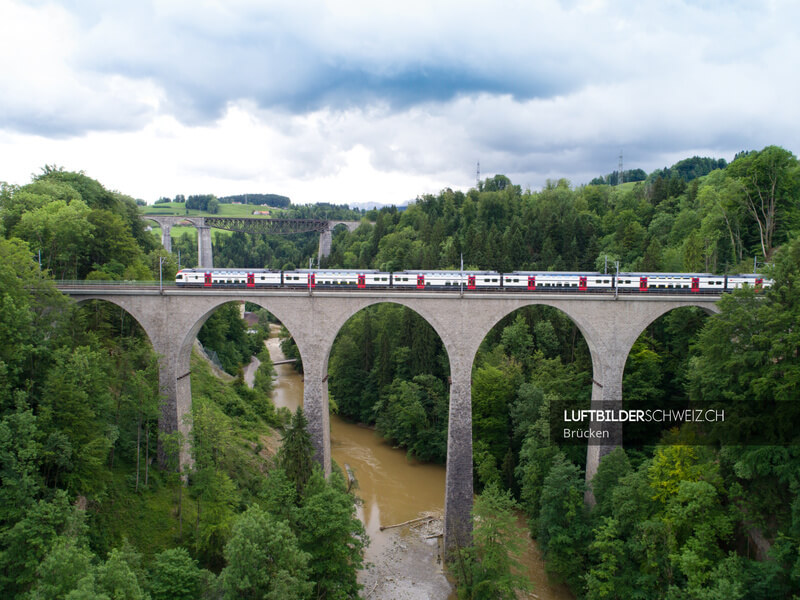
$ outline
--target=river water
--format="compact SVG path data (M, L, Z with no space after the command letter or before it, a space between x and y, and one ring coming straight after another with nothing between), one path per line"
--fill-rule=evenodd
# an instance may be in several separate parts
M341 466L350 465L358 482L357 494L364 502L359 508L359 515L371 540L369 553L379 552L382 545L389 543L389 536L378 529L383 526L401 523L429 513L442 516L444 512L445 482L445 466L420 463L407 459L405 451L390 446L372 429L343 421L335 415L331 415L331 451L333 459ZM572 596L566 588L548 581L541 555L534 542L528 539L523 561L534 587L531 597L543 600L573 600ZM303 380L290 364L275 365L276 375L272 397L276 407L286 407L293 411L303 403ZM270 337L266 343L273 361L284 359L277 337Z

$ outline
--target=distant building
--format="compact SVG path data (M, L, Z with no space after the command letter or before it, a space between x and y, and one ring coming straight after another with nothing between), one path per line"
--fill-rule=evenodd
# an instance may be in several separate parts
M268 216L270 215L270 211L252 211L252 215L259 215Z

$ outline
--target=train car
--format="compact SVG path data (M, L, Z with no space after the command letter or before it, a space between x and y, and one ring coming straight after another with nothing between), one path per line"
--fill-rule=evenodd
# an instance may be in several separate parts
M724 288L724 276L717 277L707 273L701 274L657 273L648 272L642 273L630 273L622 272L617 275L616 286L620 293L641 292L686 293L717 291L716 280L722 281L719 292Z
M284 280L288 276L292 277L292 282L298 274L306 280L306 287L314 289L325 288L347 289L352 288L363 289L369 286L373 287L379 284L388 286L390 275L386 273L380 273L376 270L332 269L320 269L316 270L301 270L284 273Z
M463 273L466 280L466 288L470 290L490 290L494 289L498 290L502 288L503 284L503 279L502 274L494 271L469 271Z
M706 273L619 273L617 284L620 292L691 293L719 294L739 288L746 284L758 289L762 289L769 286L771 282L758 275L717 275Z
M595 292L613 290L614 278L609 274L573 272L515 272L503 274L503 288L510 291L529 291L546 292L551 291L555 292L562 291L591 291Z
M282 274L282 286L289 288L299 288L306 289L314 287L314 275L308 271L284 271Z
M179 287L243 287L247 288L268 287L280 287L282 272L265 269L232 269L210 268L191 268L181 270L176 274L175 281Z
M474 279L487 274L486 272L438 271L413 271L392 272L392 287L397 289L438 290L451 290L476 289L476 282L470 283L470 277ZM499 288L499 274L493 273L494 277Z
M726 287L726 291L730 291L744 287L746 285L751 287L758 291L759 291L772 287L773 281L765 278L761 275L757 274L739 274L737 275L731 275L727 276Z

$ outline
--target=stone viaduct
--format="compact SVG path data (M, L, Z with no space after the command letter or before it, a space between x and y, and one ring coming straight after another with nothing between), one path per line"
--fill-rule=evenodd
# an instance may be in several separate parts
M320 234L318 253L318 259L330 255L332 243L333 231L338 225L345 225L349 231L352 232L360 225L360 222L346 221L328 221L328 227L323 231Z
M202 324L222 304L243 299L266 308L285 325L298 345L305 371L304 406L317 458L327 474L330 470L330 434L327 383L328 360L334 339L345 322L364 307L383 302L397 303L415 311L426 320L440 336L449 357L451 383L450 389L445 508L445 547L449 550L468 541L471 531L470 511L473 499L471 389L471 370L480 343L501 318L524 306L538 304L553 306L568 315L581 331L590 349L593 366L591 408L621 408L622 380L627 357L634 342L649 324L670 310L685 306L698 306L710 313L719 312L715 304L719 296L615 296L598 294L494 293L462 294L458 292L354 291L218 290L166 288L160 293L157 287L145 289L62 284L59 289L79 302L97 299L120 305L140 323L160 357L160 384L166 399L158 425L164 433L179 430L188 435L190 426L185 419L191 410L190 361L191 346ZM623 442L621 424L591 423L592 430L609 432L608 442L588 445L586 479L591 481L601 458ZM180 458L183 465L191 460L187 450Z
M203 216L178 216L142 215L141 219L153 221L159 224L162 234L161 244L168 252L172 252L171 243L171 228L176 225L188 223L198 229L198 267L213 268L213 257L211 235L211 228L219 222L229 221L240 224L246 222L247 226L241 229L235 224L225 228L232 230L256 231L260 229L265 233L277 233L284 234L308 231L319 231L320 235L318 253L318 260L330 254L331 250L333 230L340 225L345 225L351 233L360 225L360 221L279 219L239 218L212 217L207 219ZM297 230L293 231L292 222L300 222L304 223ZM276 223L286 224L277 231L272 225ZM314 223L310 229L308 223Z

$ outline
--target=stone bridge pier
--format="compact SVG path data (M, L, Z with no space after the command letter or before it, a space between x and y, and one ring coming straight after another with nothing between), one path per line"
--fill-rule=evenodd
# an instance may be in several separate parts
M94 299L106 300L124 308L140 323L160 357L159 383L165 399L158 425L162 433L182 432L187 442L179 456L182 467L190 466L191 400L190 367L191 347L200 328L218 307L229 301L248 300L268 310L287 327L298 346L304 366L304 408L317 460L328 475L331 465L329 407L327 381L329 356L336 336L346 320L370 305L386 302L399 304L414 310L431 325L441 339L448 354L450 370L450 391L445 503L445 546L448 553L469 543L472 529L471 512L473 494L471 378L476 353L485 336L503 317L524 306L539 304L551 306L564 312L582 332L591 353L593 369L591 403L594 408L619 408L622 403L622 378L627 357L634 342L649 324L670 310L685 306L699 306L710 313L717 312L716 297L629 296L615 300L613 296L488 293L461 296L452 292L321 291L309 292L274 290L263 291L174 289L130 290L123 288L97 289L90 286L60 287L79 302ZM621 424L591 423L593 431L609 431L609 439L600 445L589 444L587 451L586 480L590 482L602 457L623 443ZM590 490L586 501L594 502Z
M194 226L198 232L198 267L213 268L213 255L211 237L211 228L205 225L205 221L204 217L191 216L174 216L142 215L142 219L146 220L150 220L158 223L162 231L162 245L168 252L172 252L171 241L171 227L183 223L188 223Z
M318 262L322 258L330 255L332 244L332 234L336 226L341 225L345 225L351 233L361 224L360 221L329 221L326 229L320 233L318 252Z

